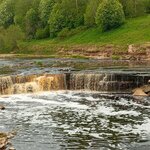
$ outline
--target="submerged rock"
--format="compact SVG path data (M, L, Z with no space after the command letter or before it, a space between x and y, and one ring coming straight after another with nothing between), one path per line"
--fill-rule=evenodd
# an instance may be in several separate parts
M0 105L0 110L5 110L5 107L2 105Z

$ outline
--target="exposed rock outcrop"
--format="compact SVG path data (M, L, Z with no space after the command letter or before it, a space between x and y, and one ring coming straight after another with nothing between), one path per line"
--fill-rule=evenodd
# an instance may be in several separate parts
M9 150L15 150L10 142L9 139L13 138L15 136L15 133L0 133L0 150L6 150L9 147ZM8 145L10 145L8 146ZM10 146L10 147L9 146Z
M138 88L136 89L135 90L135 91L133 95L134 96L148 96L148 94L147 94L142 90L144 89Z
M134 89L132 92L133 92L133 96L150 96L150 83L149 85L150 81L150 80L149 80L147 85L142 86L139 88Z
M8 142L8 139L7 134L3 133L0 133L0 150L5 150L7 146Z

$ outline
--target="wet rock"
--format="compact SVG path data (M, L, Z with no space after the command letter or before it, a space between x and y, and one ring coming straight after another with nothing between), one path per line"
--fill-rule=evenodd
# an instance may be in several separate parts
M140 88L146 93L149 93L150 91L150 85L145 85Z
M13 147L10 147L9 150L17 150Z
M142 90L144 89L138 88L136 89L135 90L133 94L133 96L149 96Z
M2 105L0 105L0 110L5 110L5 107Z
M10 139L14 138L17 133L14 131L7 134L8 139Z
M0 150L7 150L5 149L11 150L15 150L15 149L12 145L12 143L8 140L12 138L16 135L16 132L12 132L10 133L0 133Z
M1 150L5 148L6 148L6 147L8 143L8 141L7 134L3 133L0 133L0 150Z

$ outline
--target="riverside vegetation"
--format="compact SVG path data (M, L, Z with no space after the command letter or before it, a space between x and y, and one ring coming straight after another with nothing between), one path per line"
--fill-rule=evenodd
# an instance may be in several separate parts
M0 53L7 54L6 53L47 55L53 57L70 57L79 58L88 57L95 54L96 56L100 54L101 57L105 57L111 52L111 59L120 59L121 54L127 55L128 45L133 44L134 49L138 54L144 52L149 49L150 33L150 0L86 0L25 0L27 1L19 0L0 0Z

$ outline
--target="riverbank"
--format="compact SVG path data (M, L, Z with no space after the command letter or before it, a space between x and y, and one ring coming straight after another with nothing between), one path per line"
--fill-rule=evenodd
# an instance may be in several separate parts
M55 52L50 54L41 49L36 51L36 45L34 48L34 46L29 49L32 50L28 53L19 53L15 52L11 54L0 54L0 58L73 58L92 59L103 59L122 60L136 60L134 61L146 60L150 61L150 42L146 42L148 43L135 45L133 44L125 46L106 45L101 46L95 45L73 45L75 46L70 45L69 47L67 46L57 47L55 51Z
M34 57L38 58L40 57L45 58L49 57L50 58L81 58L112 59L116 59L139 60L150 60L150 27L149 29L150 24L149 19L150 21L150 15L146 15L146 16L128 19L124 25L117 29L106 32L102 32L99 28L88 28L90 29L84 28L79 32L71 36L58 37L53 39L48 38L48 39L35 40L27 41L23 41L18 43L17 47L12 50L0 50L1 58L6 57Z

